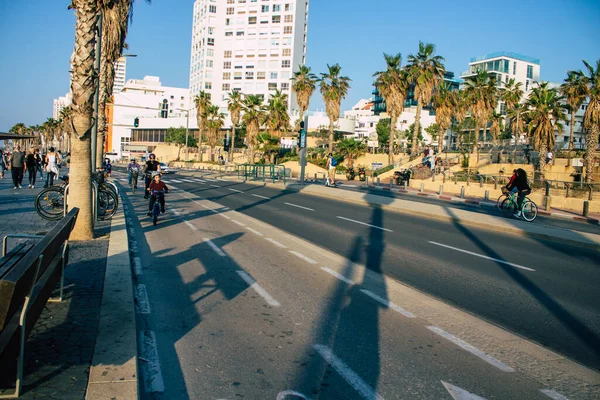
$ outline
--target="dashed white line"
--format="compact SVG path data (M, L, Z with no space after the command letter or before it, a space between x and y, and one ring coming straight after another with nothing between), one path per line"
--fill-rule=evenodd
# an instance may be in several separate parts
M256 194L252 194L252 196L257 197L263 199L271 200L269 199L271 198L263 196Z
M286 248L288 247L279 242L271 238L264 238L268 241L272 243L281 248Z
M169 185L169 189L173 189L178 190L179 188L175 186L171 185Z
M243 193L243 191L231 188L229 188L229 190L235 192L239 193Z
M181 181L185 182L194 183L194 181L189 179L181 179Z
M119 178L120 181L128 182L128 180L124 178Z
M232 219L228 216L222 213L219 213L217 214L224 218L230 220Z
M508 262L503 260L490 257L480 254L465 250L451 246L432 241L429 241L429 243L457 251L493 261L511 266L528 271L535 272L535 269L530 268L520 265Z
M378 229L389 232L393 232L392 230L385 228L362 222L340 216L337 216L337 218L348 221L363 225Z
M193 179L195 182L206 183L206 182L205 180L197 179Z
M153 331L145 330L140 332L140 338L139 342L141 349L140 365L144 376L144 389L146 393L164 392L164 383L161 371L157 347L156 339Z
M540 392L549 397L555 400L567 400L569 399L565 396L553 390L549 389L541 389Z
M445 331L438 327L434 326L427 326L428 329L453 343L476 356L480 358L484 361L494 366L502 371L507 372L514 372L515 370L502 362L480 350L459 338Z
M134 271L136 275L143 275L142 264L141 266L141 261L140 257L135 257L133 258L134 266Z
M249 227L246 227L247 230L259 236L265 236L260 232L255 230Z
M212 250L220 256L222 257L226 257L226 254L216 245L209 239L205 237L204 242L207 243L212 249Z
M203 207L213 212L214 213L218 213L217 211L203 204L202 207Z
M363 289L359 290L368 296L384 305L389 308L401 314L408 318L415 318L415 315L412 313L403 309L403 308L389 301L384 299L370 291Z
M190 222L186 220L184 222L188 227L194 231L196 231L199 229L195 226Z
M171 180L169 180L169 182L182 183L182 181L173 179Z
M240 226L245 227L246 225L238 221L234 220L231 221L233 222Z
M298 205L291 203L285 202L284 204L298 208L310 211L314 211L315 210L307 207L306 207Z
M243 271L236 271L241 278L255 291L270 305L278 308L281 304L277 301L249 275Z
M296 251L291 251L290 249L290 252L298 257L311 264L317 264L317 261L313 260L310 258Z
M212 184L210 186L219 188L222 186Z
M338 373L341 376L345 379L347 383L351 385L363 398L371 400L383 400L383 397L372 388L364 381L350 368L330 350L327 346L321 345L314 345L315 350L320 354L322 358L334 368Z
M143 283L136 286L136 302L138 309L141 314L150 314L150 307L147 294L146 287Z
M356 283L333 270L327 267L321 267L321 269L335 277L340 280L350 285L354 285Z

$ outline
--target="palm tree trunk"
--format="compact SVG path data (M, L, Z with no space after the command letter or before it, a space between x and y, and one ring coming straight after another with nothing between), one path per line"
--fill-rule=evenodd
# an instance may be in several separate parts
M333 152L334 134L334 123L333 119L330 118L329 133L329 150L332 154Z
M233 161L233 151L235 140L235 125L232 125L232 129L231 138L230 144L228 157L228 161L231 162Z
M594 183L593 168L594 162L596 154L596 149L598 144L598 140L599 130L598 125L593 124L591 128L587 133L586 138L585 168L586 172L586 183Z
M76 0L72 2L76 8L76 33L72 66L73 73L71 83L74 131L71 146L72 146L69 197L69 206L79 208L79 212L74 229L71 234L71 240L90 240L94 237L92 211L91 170L91 133L93 118L93 104L97 81L89 78L94 76L93 68L94 64L96 40L95 36L99 13L97 0Z
M438 134L438 153L441 153L443 150L443 139L445 131L443 128L444 127L440 127Z
M476 156L476 162L478 165L479 161L479 151L478 147L479 141L479 127L476 121L474 131L474 149Z
M417 105L416 113L415 117L414 130L412 139L411 152L411 157L415 157L414 156L418 151L418 134L420 127L420 120L422 108L422 103L420 100Z
M567 166L571 167L572 150L573 152L574 144L574 131L575 117L575 113L571 111L570 128L569 144L568 151L569 149L568 155L568 159Z
M535 178L535 172L534 175L534 180L537 181L543 181L545 180L545 176L544 172L546 167L547 142L545 138L541 143L540 145L539 154L539 176Z
M389 141L388 160L388 164L391 164L390 165L394 163L394 145L396 137L396 126L398 118L399 117L392 117L390 127Z

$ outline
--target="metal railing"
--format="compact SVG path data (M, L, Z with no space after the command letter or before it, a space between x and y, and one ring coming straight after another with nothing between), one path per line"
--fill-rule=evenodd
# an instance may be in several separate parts
M265 183L267 179L273 182L282 180L285 185L286 181L286 169L284 165L266 164L241 164L236 167L236 170L238 179L242 178L246 180L250 179L255 180L261 180Z
M591 183L567 181L551 180L545 180L544 185L545 195L549 197L552 193L557 194L563 191L566 198L586 198L589 200L600 199L600 183Z

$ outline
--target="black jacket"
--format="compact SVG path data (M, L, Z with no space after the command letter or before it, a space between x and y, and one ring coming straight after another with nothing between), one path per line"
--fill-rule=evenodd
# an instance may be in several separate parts
M508 185L507 189L510 191L515 187L520 191L525 190L530 190L530 186L529 185L526 177L522 175L517 175L515 179L512 183Z

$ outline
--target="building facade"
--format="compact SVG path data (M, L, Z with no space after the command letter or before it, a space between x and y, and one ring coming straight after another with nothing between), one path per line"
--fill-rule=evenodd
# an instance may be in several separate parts
M66 107L70 105L72 101L72 96L70 92L65 95L53 100L53 114L52 114L54 119L58 119L60 115L61 110Z
M295 96L291 90L291 78L300 65L305 64L309 0L195 0L194 7L190 68L190 93L192 99L202 91L210 95L211 101L221 107L221 112L227 114L227 94L233 90L248 94L262 95L266 101L277 89L289 95L289 108L292 121L298 112Z
M117 93L121 91L124 87L126 82L126 57L121 57L115 62L114 66L115 72L113 88L113 93Z

